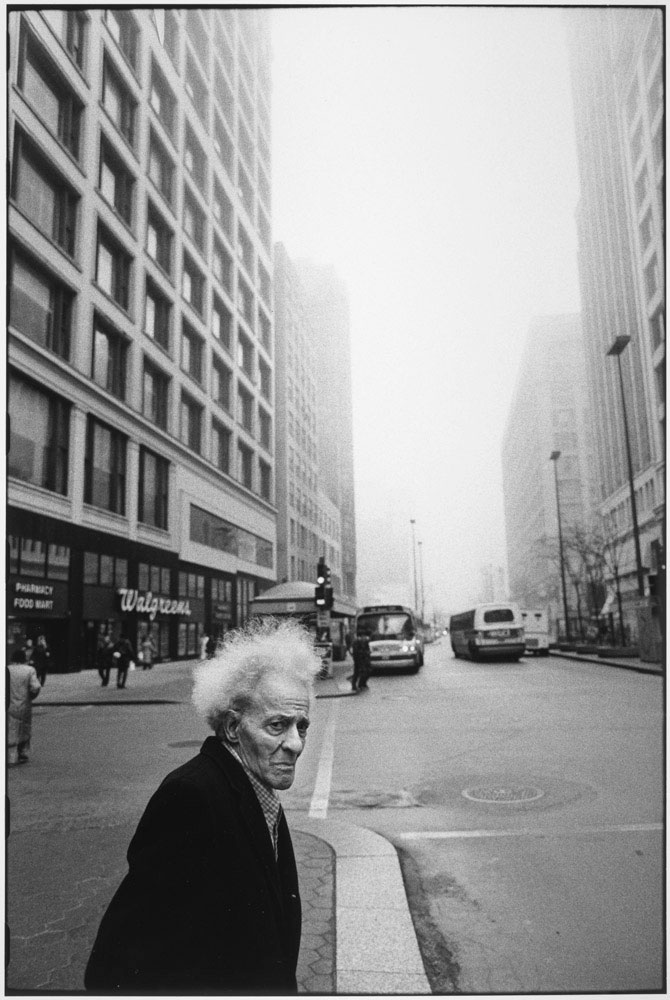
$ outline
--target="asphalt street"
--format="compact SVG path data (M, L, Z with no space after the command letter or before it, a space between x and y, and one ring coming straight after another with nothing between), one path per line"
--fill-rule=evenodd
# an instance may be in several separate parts
M446 641L428 647L425 666L418 675L374 675L367 693L350 697L344 664L322 685L294 787L282 796L297 847L306 914L300 977L302 992L336 992L336 857L319 832L334 820L344 828L374 831L395 846L430 988L437 993L632 992L664 988L663 917L663 677L552 657L515 663L477 664L454 660ZM189 705L190 663L132 673L125 691L101 690L94 674L51 678L35 707L32 763L9 772L8 910L12 959L7 985L15 989L79 990L85 959L101 913L125 870L125 849L145 803L164 774L194 753L207 733ZM360 926L375 927L359 909ZM361 952L367 941L353 930Z

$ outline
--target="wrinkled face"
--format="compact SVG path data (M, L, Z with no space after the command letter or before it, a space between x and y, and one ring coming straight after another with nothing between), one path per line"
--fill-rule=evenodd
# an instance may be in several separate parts
M287 789L292 785L295 774L295 764L304 747L309 720L309 695L307 687L301 683L285 677L268 675L257 688L252 706L235 720L231 718L226 727L226 735L249 770L264 784L274 789Z

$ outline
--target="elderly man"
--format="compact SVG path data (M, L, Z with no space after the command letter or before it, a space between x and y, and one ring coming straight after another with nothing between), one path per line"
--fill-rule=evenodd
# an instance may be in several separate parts
M276 792L293 784L296 764L305 744L314 679L321 667L308 634L293 622L262 624L229 635L217 657L197 667L192 701L216 734L206 739L197 757L170 773L150 800L128 850L129 871L105 913L86 969L85 986L94 992L272 994L295 993L301 922L301 909L295 860L289 832Z

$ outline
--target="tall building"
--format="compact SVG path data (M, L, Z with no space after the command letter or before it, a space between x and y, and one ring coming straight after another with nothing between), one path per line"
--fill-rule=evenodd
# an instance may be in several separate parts
M324 433L330 433L330 426L318 420L318 399L320 382L315 331L307 309L306 294L296 268L282 244L276 244L275 252L276 427L277 435L276 478L277 516L277 570L279 581L315 581L318 558L324 556L331 570L333 586L337 593L342 593L341 515L339 509L323 487L322 480L328 476L319 463L319 442Z
M620 357L630 438L643 568L654 573L661 562L665 500L664 478L665 418L664 222L663 17L660 8L604 8L572 9L564 13L570 56L581 193L577 215L585 351L596 443L601 511L604 529L622 545L622 588L629 605L637 599L636 564L624 426L617 360L606 355L617 337L630 337L630 342Z
M318 462L320 481L326 495L339 512L341 519L342 594L354 601L356 597L356 539L353 460L353 423L349 310L346 289L332 267L319 265L303 260L295 265L306 294L306 309L315 337L314 345L317 370L317 421L324 431L318 435Z
M57 669L92 664L99 633L126 631L134 645L150 629L164 658L193 657L204 632L216 634L246 619L249 598L275 581L274 435L269 36L267 13L226 9L51 9L9 13L9 331L8 366L10 437L7 529L9 537L8 644L44 632Z
M553 464L549 457L554 450L562 452L557 463L562 530L567 533L574 527L593 527L598 508L593 453L592 430L580 318L578 314L537 318L531 324L525 346L503 438L502 463L509 588L511 598L524 607L550 606L555 617L560 593L559 565L550 548L558 537L558 518Z

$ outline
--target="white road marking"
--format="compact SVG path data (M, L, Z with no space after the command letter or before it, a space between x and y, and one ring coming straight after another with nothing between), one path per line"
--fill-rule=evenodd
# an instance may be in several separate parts
M339 706L339 699L332 699L329 706L329 716L326 726L319 761L314 789L310 805L309 818L323 819L327 817L331 783L335 741L336 725Z
M556 830L532 829L528 828L516 830L465 830L443 831L421 831L401 833L398 839L409 840L432 840L534 836L548 837L559 836L572 836L582 834L591 834L625 832L654 832L663 830L665 825L658 823L652 824L625 824L597 827L583 827L571 829Z

